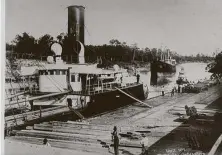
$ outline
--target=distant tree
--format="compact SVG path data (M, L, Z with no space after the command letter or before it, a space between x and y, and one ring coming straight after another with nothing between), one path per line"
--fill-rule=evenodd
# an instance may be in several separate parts
M16 53L21 53L32 54L30 53L38 54L37 51L36 47L37 43L36 39L32 36L25 32L21 35L17 35L13 41L13 42L15 45L15 49L14 49Z
M209 72L213 73L211 77L214 79L221 79L222 77L222 50L221 52L217 54L213 62L209 64L208 65L206 68Z
M113 39L109 41L110 45L116 45L114 46L121 45L121 42L120 41L116 39Z
M53 37L48 34L46 34L42 36L37 40L37 42L39 54L46 56L52 55L54 54L51 50L51 46L53 42L54 42Z
M15 47L13 44L6 43L6 51L13 51Z
M157 51L158 53L157 48L152 48L151 51L152 56L152 60L156 60L158 56L157 53Z
M57 41L62 44L63 41L65 36L67 35L64 33L60 33L57 37Z

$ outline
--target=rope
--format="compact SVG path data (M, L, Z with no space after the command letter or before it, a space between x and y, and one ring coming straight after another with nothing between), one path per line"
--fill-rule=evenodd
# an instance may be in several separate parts
M62 92L63 90L62 91L60 87L62 86L60 85L60 87L55 84L58 84L59 85L58 83L56 83L55 79L53 77L48 76L48 75L46 76L51 82L55 82L53 83L59 89L60 92ZM34 63L38 68L41 69L40 67L42 67L42 69L47 70L48 71L44 66L45 66L40 64L40 62L38 62L38 60L37 60L37 63ZM38 64L37 63L38 63ZM53 80L53 81L52 80Z

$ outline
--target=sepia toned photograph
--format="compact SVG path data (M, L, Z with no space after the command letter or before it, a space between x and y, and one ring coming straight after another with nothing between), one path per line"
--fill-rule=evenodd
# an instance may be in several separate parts
M222 15L222 0L5 0L4 9L5 19L1 25L5 24L4 57L3 86L4 94L2 102L4 117L2 124L3 131L4 155L222 155Z

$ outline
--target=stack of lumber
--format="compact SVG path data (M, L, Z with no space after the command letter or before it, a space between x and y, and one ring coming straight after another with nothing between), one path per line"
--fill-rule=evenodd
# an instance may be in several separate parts
M41 119L45 119L49 117L53 117L57 115L59 115L65 113L69 113L70 111L70 109L68 107L64 106L58 106L60 107L56 107L44 109L40 111L41 110L27 112L25 113L14 115L9 116L5 117L5 122L7 125L7 127L5 128L9 129L20 126L26 125L32 122L36 122L40 120Z
M49 122L45 122L38 124L34 124L34 126L27 126L25 130L20 130L16 132L15 136L9 137L10 139L34 144L43 145L43 138L47 138L51 146L54 147L64 148L78 150L90 152L107 154L109 152L109 148L113 146L113 143L111 139L111 133L113 130L113 126L108 125L88 124L90 123L68 121L68 122L53 121ZM141 150L140 140L141 142L141 134L148 133L148 131L140 130L130 131L129 127L122 127L119 132L120 138L120 147L124 150L130 150L125 148L137 148L137 152ZM121 137L122 134L126 137Z

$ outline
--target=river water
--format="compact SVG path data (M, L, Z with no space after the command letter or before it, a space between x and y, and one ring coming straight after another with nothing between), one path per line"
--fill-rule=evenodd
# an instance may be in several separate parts
M149 90L149 94L148 98L149 98L160 95L163 87L164 86L165 93L171 91L174 86L176 86L176 81L181 70L181 68L184 68L185 74L186 78L187 76L188 81L192 81L196 82L200 80L209 79L211 75L211 73L207 72L205 69L207 65L207 63L185 63L183 64L178 64L176 68L176 73L171 73L173 74L168 73L162 74L164 73L158 73L158 83L155 87L155 85L151 85L151 80L150 82L151 76L151 72L142 72L140 73L141 77L141 81L148 86Z

